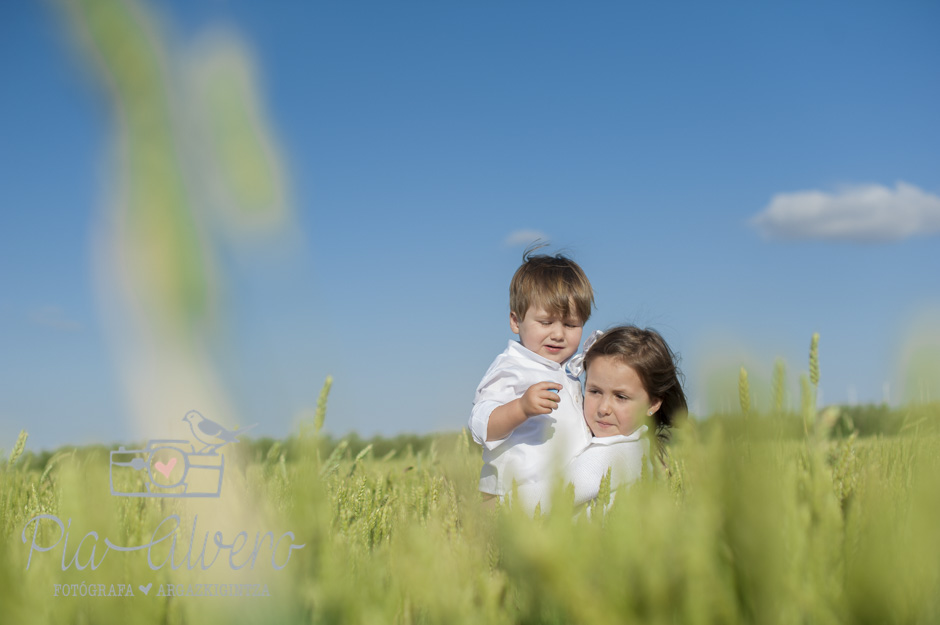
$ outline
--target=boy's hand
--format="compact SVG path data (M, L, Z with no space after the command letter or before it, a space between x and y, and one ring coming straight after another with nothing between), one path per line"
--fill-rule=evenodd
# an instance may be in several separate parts
M523 412L527 418L538 415L549 414L557 408L559 403L559 393L562 388L560 384L549 382L540 382L529 387L520 399Z
M559 392L562 388L561 384L550 382L540 382L529 387L522 396L493 409L490 415L487 427L487 441L501 440L507 437L519 426L529 418L538 415L549 414L557 408L559 403Z

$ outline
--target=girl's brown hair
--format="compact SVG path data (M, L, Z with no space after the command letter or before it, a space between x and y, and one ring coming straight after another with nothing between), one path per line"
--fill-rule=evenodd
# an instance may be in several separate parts
M656 438L660 444L668 442L670 429L680 417L687 413L687 403L680 381L682 374L677 365L678 358L659 333L651 329L643 329L629 325L616 327L604 332L588 350L583 361L585 372L589 369L592 361L599 356L611 356L632 368L637 374L651 400L661 400L662 404L653 416L656 428Z

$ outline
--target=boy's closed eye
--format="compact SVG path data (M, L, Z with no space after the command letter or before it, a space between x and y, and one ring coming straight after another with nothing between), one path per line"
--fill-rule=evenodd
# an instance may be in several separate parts
M571 319L563 320L563 324L568 328L576 328L583 327L583 324L575 320ZM551 325L557 322L557 319L550 319L542 318L536 320L540 325L547 326Z

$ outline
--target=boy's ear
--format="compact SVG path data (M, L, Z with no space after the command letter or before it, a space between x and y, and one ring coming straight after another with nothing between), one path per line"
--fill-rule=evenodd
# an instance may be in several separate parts
M517 316L514 312L510 312L510 325L511 331L515 334L519 334L519 327L520 321Z

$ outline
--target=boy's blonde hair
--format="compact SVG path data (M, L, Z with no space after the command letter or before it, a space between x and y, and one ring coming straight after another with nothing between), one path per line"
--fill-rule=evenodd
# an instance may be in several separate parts
M594 304L593 290L590 283L584 272L578 264L561 254L552 256L532 253L541 246L527 249L523 256L523 263L514 274L510 286L510 310L522 322L528 309L534 305L541 306L548 312L558 315L563 318L575 315L583 325L589 318Z

